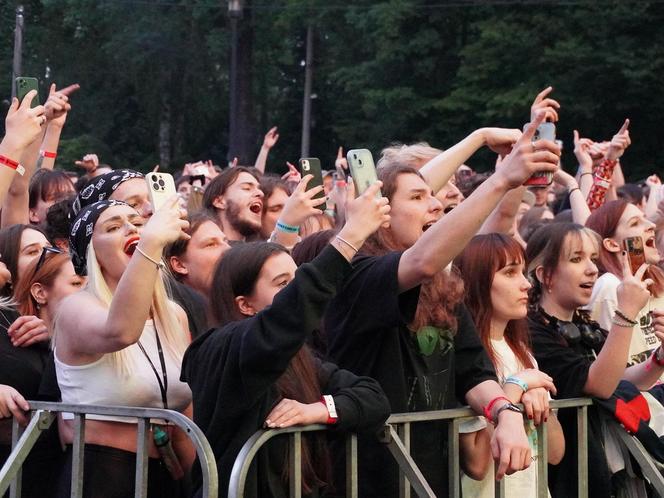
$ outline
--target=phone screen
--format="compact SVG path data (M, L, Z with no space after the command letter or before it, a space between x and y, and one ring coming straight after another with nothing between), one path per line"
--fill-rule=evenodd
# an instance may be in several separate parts
M627 253L630 266L632 273L636 272L645 262L644 247L643 239L639 236L637 237L631 237L624 239L623 245L625 250Z

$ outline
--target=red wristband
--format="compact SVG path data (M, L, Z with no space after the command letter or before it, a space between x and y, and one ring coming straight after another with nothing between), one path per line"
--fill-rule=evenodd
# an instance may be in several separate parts
M507 397L503 396L498 396L490 401L488 405L484 408L484 415L489 422L493 424L494 421L491 415L491 412L495 403L501 400L504 400L511 404L511 402Z
M40 150L40 155L45 158L50 158L54 159L57 157L57 153L53 152L46 151L44 150Z
M336 411L336 408L333 397L330 395L324 395L320 397L320 402L325 405L328 411L328 418L326 422L327 425L332 425L337 423L338 419L338 415Z
M18 162L11 159L5 156L1 155L0 156L0 164L4 165L16 171L22 176L23 176L25 172L25 168L20 164Z

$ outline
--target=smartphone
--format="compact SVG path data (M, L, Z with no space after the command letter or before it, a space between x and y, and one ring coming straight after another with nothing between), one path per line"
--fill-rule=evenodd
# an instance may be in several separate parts
M323 184L322 170L320 160L317 158L301 158L299 161L300 171L302 176L309 175L313 175L313 176L308 185L308 190L309 190L317 186L322 186ZM324 190L312 198L314 199L319 199L325 196ZM323 211L326 209L325 203L317 207Z
M366 149L355 149L347 151L347 159L356 190L356 195L360 195L370 186L378 180L376 170L371 152ZM375 197L383 196L379 190Z
M37 78L29 77L17 77L15 81L16 85L16 94L20 103L29 91L34 90L38 91L38 82ZM31 104L31 108L37 107L40 104L38 92Z
M167 200L176 194L175 182L171 174L159 172L150 172L145 176L148 187L153 212L157 211L164 205Z
M556 133L555 124L551 122L544 122L539 125L532 138L532 143L542 139L552 141L556 141ZM540 172L533 175L523 184L527 186L537 186L542 187L550 185L553 180L553 173L549 172ZM529 125L525 124L524 130Z
M635 237L631 237L624 239L623 244L624 249L627 253L632 273L636 272L645 261L644 248L644 243L642 237L639 236Z

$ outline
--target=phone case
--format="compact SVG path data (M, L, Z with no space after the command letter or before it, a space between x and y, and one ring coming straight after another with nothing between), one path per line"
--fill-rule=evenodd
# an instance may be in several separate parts
M301 158L299 161L300 171L302 176L311 174L313 177L308 184L307 189L309 190L315 187L323 185L323 181L321 164L319 158ZM319 199L325 196L325 192L321 191L320 193L313 197L313 199ZM317 207L323 211L327 208L326 207L325 203Z
M347 151L347 159L356 190L356 195L360 195L370 186L378 180L376 170L371 152L366 149L355 149ZM380 197L382 196L379 190L375 196Z
M36 90L38 93L38 82L37 78L29 77L16 77L16 94L20 103L27 93L32 90ZM31 102L31 108L37 107L40 103L39 98L39 92Z
M532 143L542 139L552 141L556 141L556 131L555 124L550 122L544 122L539 125L532 138ZM553 173L543 172L541 173L537 173L531 176L524 184L526 186L544 187L550 185L553 180ZM524 130L529 125L525 124Z
M632 273L636 272L641 265L645 263L644 246L643 239L640 237L632 237L624 239L623 246L628 255L629 262Z
M176 194L175 184L172 175L167 173L151 172L146 175L146 181L148 185L153 212L155 212L160 209L169 198Z

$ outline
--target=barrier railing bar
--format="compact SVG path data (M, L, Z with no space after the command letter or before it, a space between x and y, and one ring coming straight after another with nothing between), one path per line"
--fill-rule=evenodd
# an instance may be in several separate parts
M664 497L664 477L652 459L648 457L648 453L643 446L640 441L628 433L622 427L618 427L615 431L626 446L639 465L643 473L655 490L659 497ZM612 423L618 424L612 421Z
M578 457L578 498L588 498L588 455L587 432L587 406L584 406L577 409L577 435Z
M410 423L406 423L401 425L397 427L397 432L402 441L405 448L405 451L408 455L410 452ZM400 470L399 475L399 480L400 498L410 498L411 494L411 487L409 482L404 472Z
M405 447L396 431L392 425L388 425L386 429L387 445L388 448L399 465L400 471L404 472L411 485L419 497L435 498L435 495L419 469Z
M74 420L74 432L72 454L71 498L83 498L84 460L85 421L85 414L76 413Z
M72 464L72 497L82 497L83 459L85 422L84 415L100 415L120 417L137 420L144 419L160 419L168 421L176 425L184 431L195 445L203 479L202 498L218 498L218 478L215 457L210 445L202 431L194 422L184 415L175 411L149 408L91 405L78 405L49 402L28 401L33 414L28 427L35 423L43 424L42 430L47 429L55 418L55 413L62 412L74 414L74 434ZM28 447L20 440L15 446L8 460L0 471L0 496L9 485L9 478L13 479L25 459L16 459L16 452L25 451L26 457L35 442ZM14 467L15 462L19 468ZM49 421L43 417L48 417ZM35 437L39 436L38 432Z
M17 469L16 474L14 478L11 482L10 489L10 498L20 498L22 491L22 466ZM17 419L13 417L12 422L12 449L16 447L17 443L24 431L22 426L19 424Z
M45 424L40 422L42 417L51 418L47 426L50 426L54 418L48 414L42 414L41 412L30 420L28 425L21 435L7 460L7 464L0 469L0 482L3 483L0 487L0 496L4 495L11 482L13 486L16 490L16 497L20 496L21 481L14 479L11 481L7 477L15 476L19 473L22 466L30 451L38 439ZM12 427L12 440L20 433L20 429Z
M537 450L538 457L536 462L537 466L537 494L538 498L548 498L548 423L542 423L537 428L538 445Z
M147 498L148 478L148 460L149 432L148 427L149 419L138 419L137 426L137 441L135 487L135 498Z
M346 439L346 496L352 498L358 498L358 477L357 454L357 435L351 432Z
M459 441L459 436L458 432L460 423L460 419L453 419L448 425L448 492L449 498L460 498L461 489L460 488L460 479L455 477L460 475L459 450L460 452Z
M290 496L296 498L301 498L302 483L301 460L302 453L301 452L301 440L302 432L295 432L291 434L290 441L290 449L289 453L290 457L289 478L290 490Z

